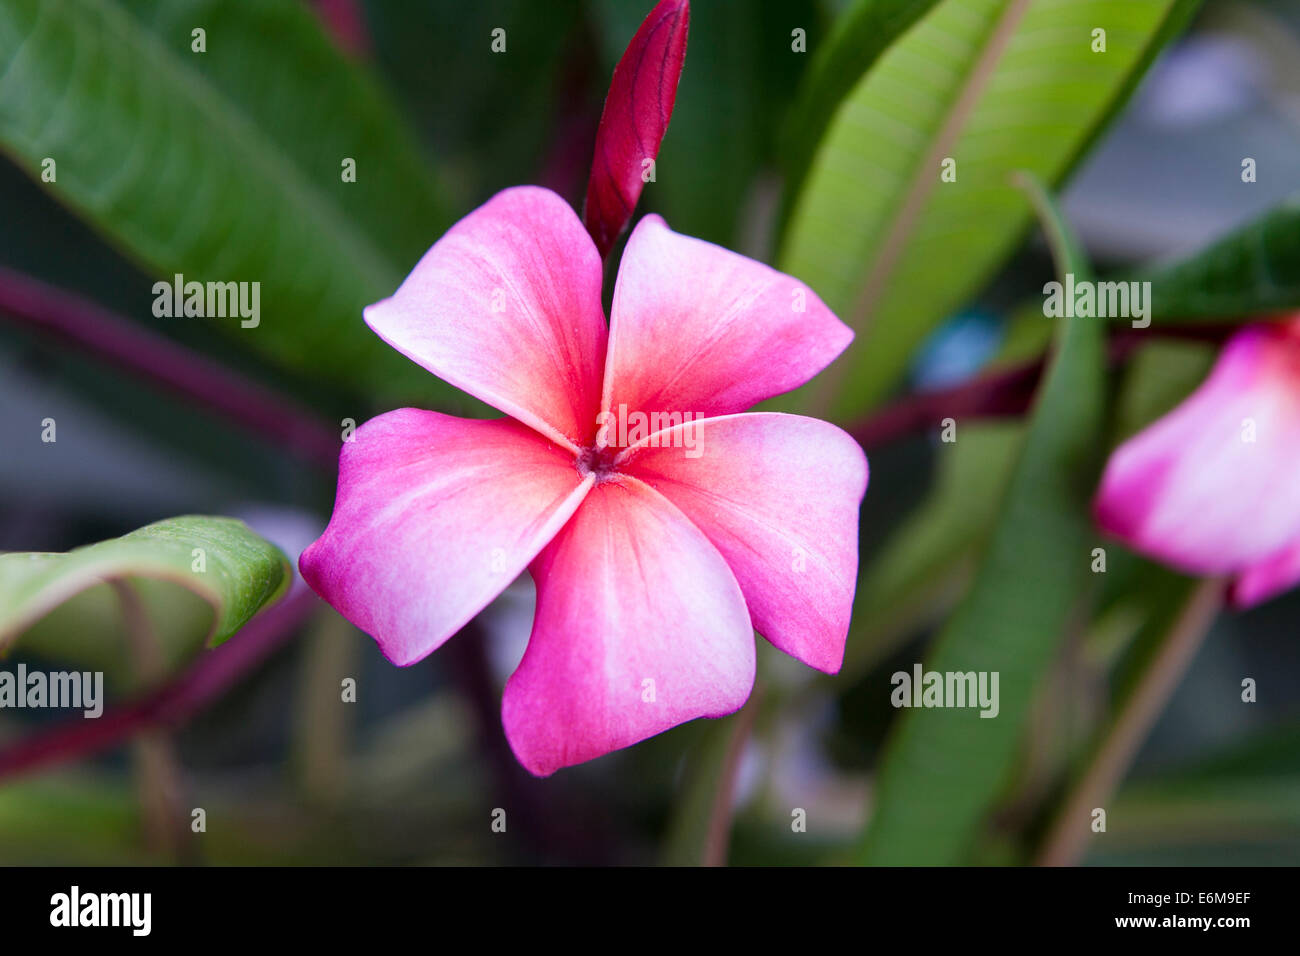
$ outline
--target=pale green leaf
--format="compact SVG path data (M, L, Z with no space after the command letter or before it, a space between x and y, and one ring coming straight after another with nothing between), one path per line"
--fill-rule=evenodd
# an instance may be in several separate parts
M19 640L24 649L57 657L77 655L78 647L88 647L96 662L108 668L127 656L119 606L112 585L123 583L139 590L150 628L169 662L207 642L216 645L233 635L261 608L280 597L292 579L292 568L281 550L255 534L241 521L223 517L185 516L157 522L123 536L62 553L25 552L0 554L0 650ZM190 594L207 606L207 614L196 614Z
M973 849L981 826L1010 777L1037 687L1076 614L1089 567L1091 532L1087 507L1100 468L1099 453L1105 418L1103 325L1089 319L1068 319L1063 325L1055 354L1040 390L1021 452L1001 506L1001 514L971 588L923 663L927 672L999 674L998 716L984 719L974 707L925 708L902 711L882 761L872 817L860 850L863 861L882 864L941 864L962 862ZM1042 188L1035 184L1029 189L1057 241L1058 273L1090 274L1089 266L1070 251L1075 248Z
M808 282L859 335L835 367L786 403L846 417L876 403L898 383L914 350L939 323L967 301L1014 249L1030 220L1030 208L1008 179L1013 170L1024 169L1053 184L1065 176L1102 124L1125 98L1135 77L1194 5L1175 0L943 0L880 57L841 105L818 149L783 236L778 266ZM1105 30L1106 52L1093 52L1093 30ZM945 159L954 161L955 180L941 180Z

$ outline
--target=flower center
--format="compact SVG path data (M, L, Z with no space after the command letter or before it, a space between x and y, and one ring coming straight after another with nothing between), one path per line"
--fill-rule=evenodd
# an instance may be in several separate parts
M609 447L597 447L593 446L583 450L576 459L576 467L579 474L584 478L590 475L595 475L597 483L608 479L615 471L614 462L619 450Z

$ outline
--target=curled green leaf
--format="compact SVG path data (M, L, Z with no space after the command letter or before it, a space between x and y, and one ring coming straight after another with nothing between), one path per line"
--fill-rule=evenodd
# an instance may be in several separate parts
M108 630L118 623L105 617L111 583L119 582L146 585L153 581L165 586L163 591L185 591L207 603L211 612L197 629L194 615L187 611L177 617L187 623L179 628L158 628L158 636L168 650L196 644L201 640L215 646L234 634L263 607L282 595L292 580L292 568L284 553L234 518L186 516L160 521L120 537L62 553L21 552L0 554L0 651L7 647L56 611L76 615L74 604L84 603L96 613L80 617L81 626ZM156 606L168 597L156 588L148 587L151 606ZM90 643L96 634L81 634Z

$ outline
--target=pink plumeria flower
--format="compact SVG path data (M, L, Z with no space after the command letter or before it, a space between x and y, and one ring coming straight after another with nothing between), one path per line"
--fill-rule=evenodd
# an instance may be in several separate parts
M1234 334L1225 346L1209 378L1181 405L1119 447L1108 463L1094 507L1101 527L1140 552L1193 575L1232 576L1231 599L1239 608L1257 604L1300 582L1300 321L1300 317L1283 322L1252 325Z
M722 716L741 708L751 691L755 669L754 627L779 649L827 673L841 665L856 579L859 506L867 483L866 457L849 435L822 421L784 414L736 414L815 375L844 349L853 335L806 286L775 270L709 243L673 233L658 216L643 217L626 244L607 328L601 302L602 258L571 207L548 189L508 188L461 221L430 249L394 295L364 310L367 324L388 343L433 373L511 416L494 420L470 420L406 408L369 420L342 449L336 505L327 530L300 558L301 572L312 587L402 666L423 659L466 624L527 566L538 584L534 624L524 657L505 687L502 723L520 763L538 776L620 749L693 718ZM633 412L705 416L620 446L618 427L600 427L597 415L624 406Z

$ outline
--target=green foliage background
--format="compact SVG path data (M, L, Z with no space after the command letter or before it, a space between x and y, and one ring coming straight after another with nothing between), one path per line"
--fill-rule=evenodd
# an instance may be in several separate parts
M0 785L0 862L701 862L729 774L738 767L732 862L1032 862L1051 821L1190 585L1112 545L1104 579L1087 574L1095 536L1085 510L1107 450L1185 396L1209 367L1212 345L1155 336L1119 368L1108 364L1099 322L1051 328L1033 306L1054 273L1091 270L1154 281L1155 325L1231 323L1300 306L1300 124L1248 99L1189 124L1140 84L1160 58L1227 35L1274 64L1273 93L1300 83L1300 3L1157 0L702 0L696 3L675 114L642 204L678 229L759 257L808 281L858 332L858 342L825 377L773 404L852 425L890 399L920 388L955 314L976 315L993 346L958 348L966 375L1042 356L1050 370L1024 420L961 423L956 445L920 433L875 451L862 525L862 570L846 667L835 679L794 672L776 654L765 656L752 714L691 725L541 783L512 765L493 712L510 636L524 629L530 596L517 587L427 664L400 672L331 611L171 740L176 764L211 825L185 849L153 847L121 753ZM382 346L360 321L360 307L389 293L444 229L502 187L535 181L579 203L608 75L650 4L597 0L361 4L370 42L360 54L345 52L303 0L0 0L0 265L78 293L275 391L331 428L406 403L474 416L486 411ZM168 639L170 675L197 659L205 633L228 637L289 584L288 559L329 511L334 476L201 409L161 399L158 392L0 314L0 549L66 552L102 539ZM1111 829L1088 844L1086 863L1274 863L1300 860L1300 690L1294 593L1246 614L1223 615L1110 807ZM36 592L25 555L0 559L0 638L13 660L121 669L121 617L103 586L83 591L36 627L4 632ZM929 669L1002 671L1002 718L890 709L890 674L922 660ZM154 318L151 283L178 273L261 281L263 326ZM219 594L174 587L189 550L136 552L132 530L186 511L250 519L197 528L224 570ZM493 841L486 816L506 793L522 808L518 841ZM32 730L31 721L0 712L0 747ZM1259 188L1243 193L1236 153L1258 157ZM35 422L58 411L60 443L42 448ZM1240 679L1269 676L1258 705L1240 703ZM343 677L364 688L355 707L335 705ZM1182 226L1192 205L1211 223L1188 241ZM736 759L737 732L753 720L748 757ZM809 809L808 833L790 831L793 806ZM938 160L957 158L957 182L940 182ZM57 157L57 181L40 181L44 157ZM206 53L191 51L193 27L206 30ZM506 30L507 52L490 51L493 29ZM126 673L114 685L123 698L140 689ZM1095 27L1107 28L1106 53L1091 48ZM1125 209L1164 190L1164 206Z

